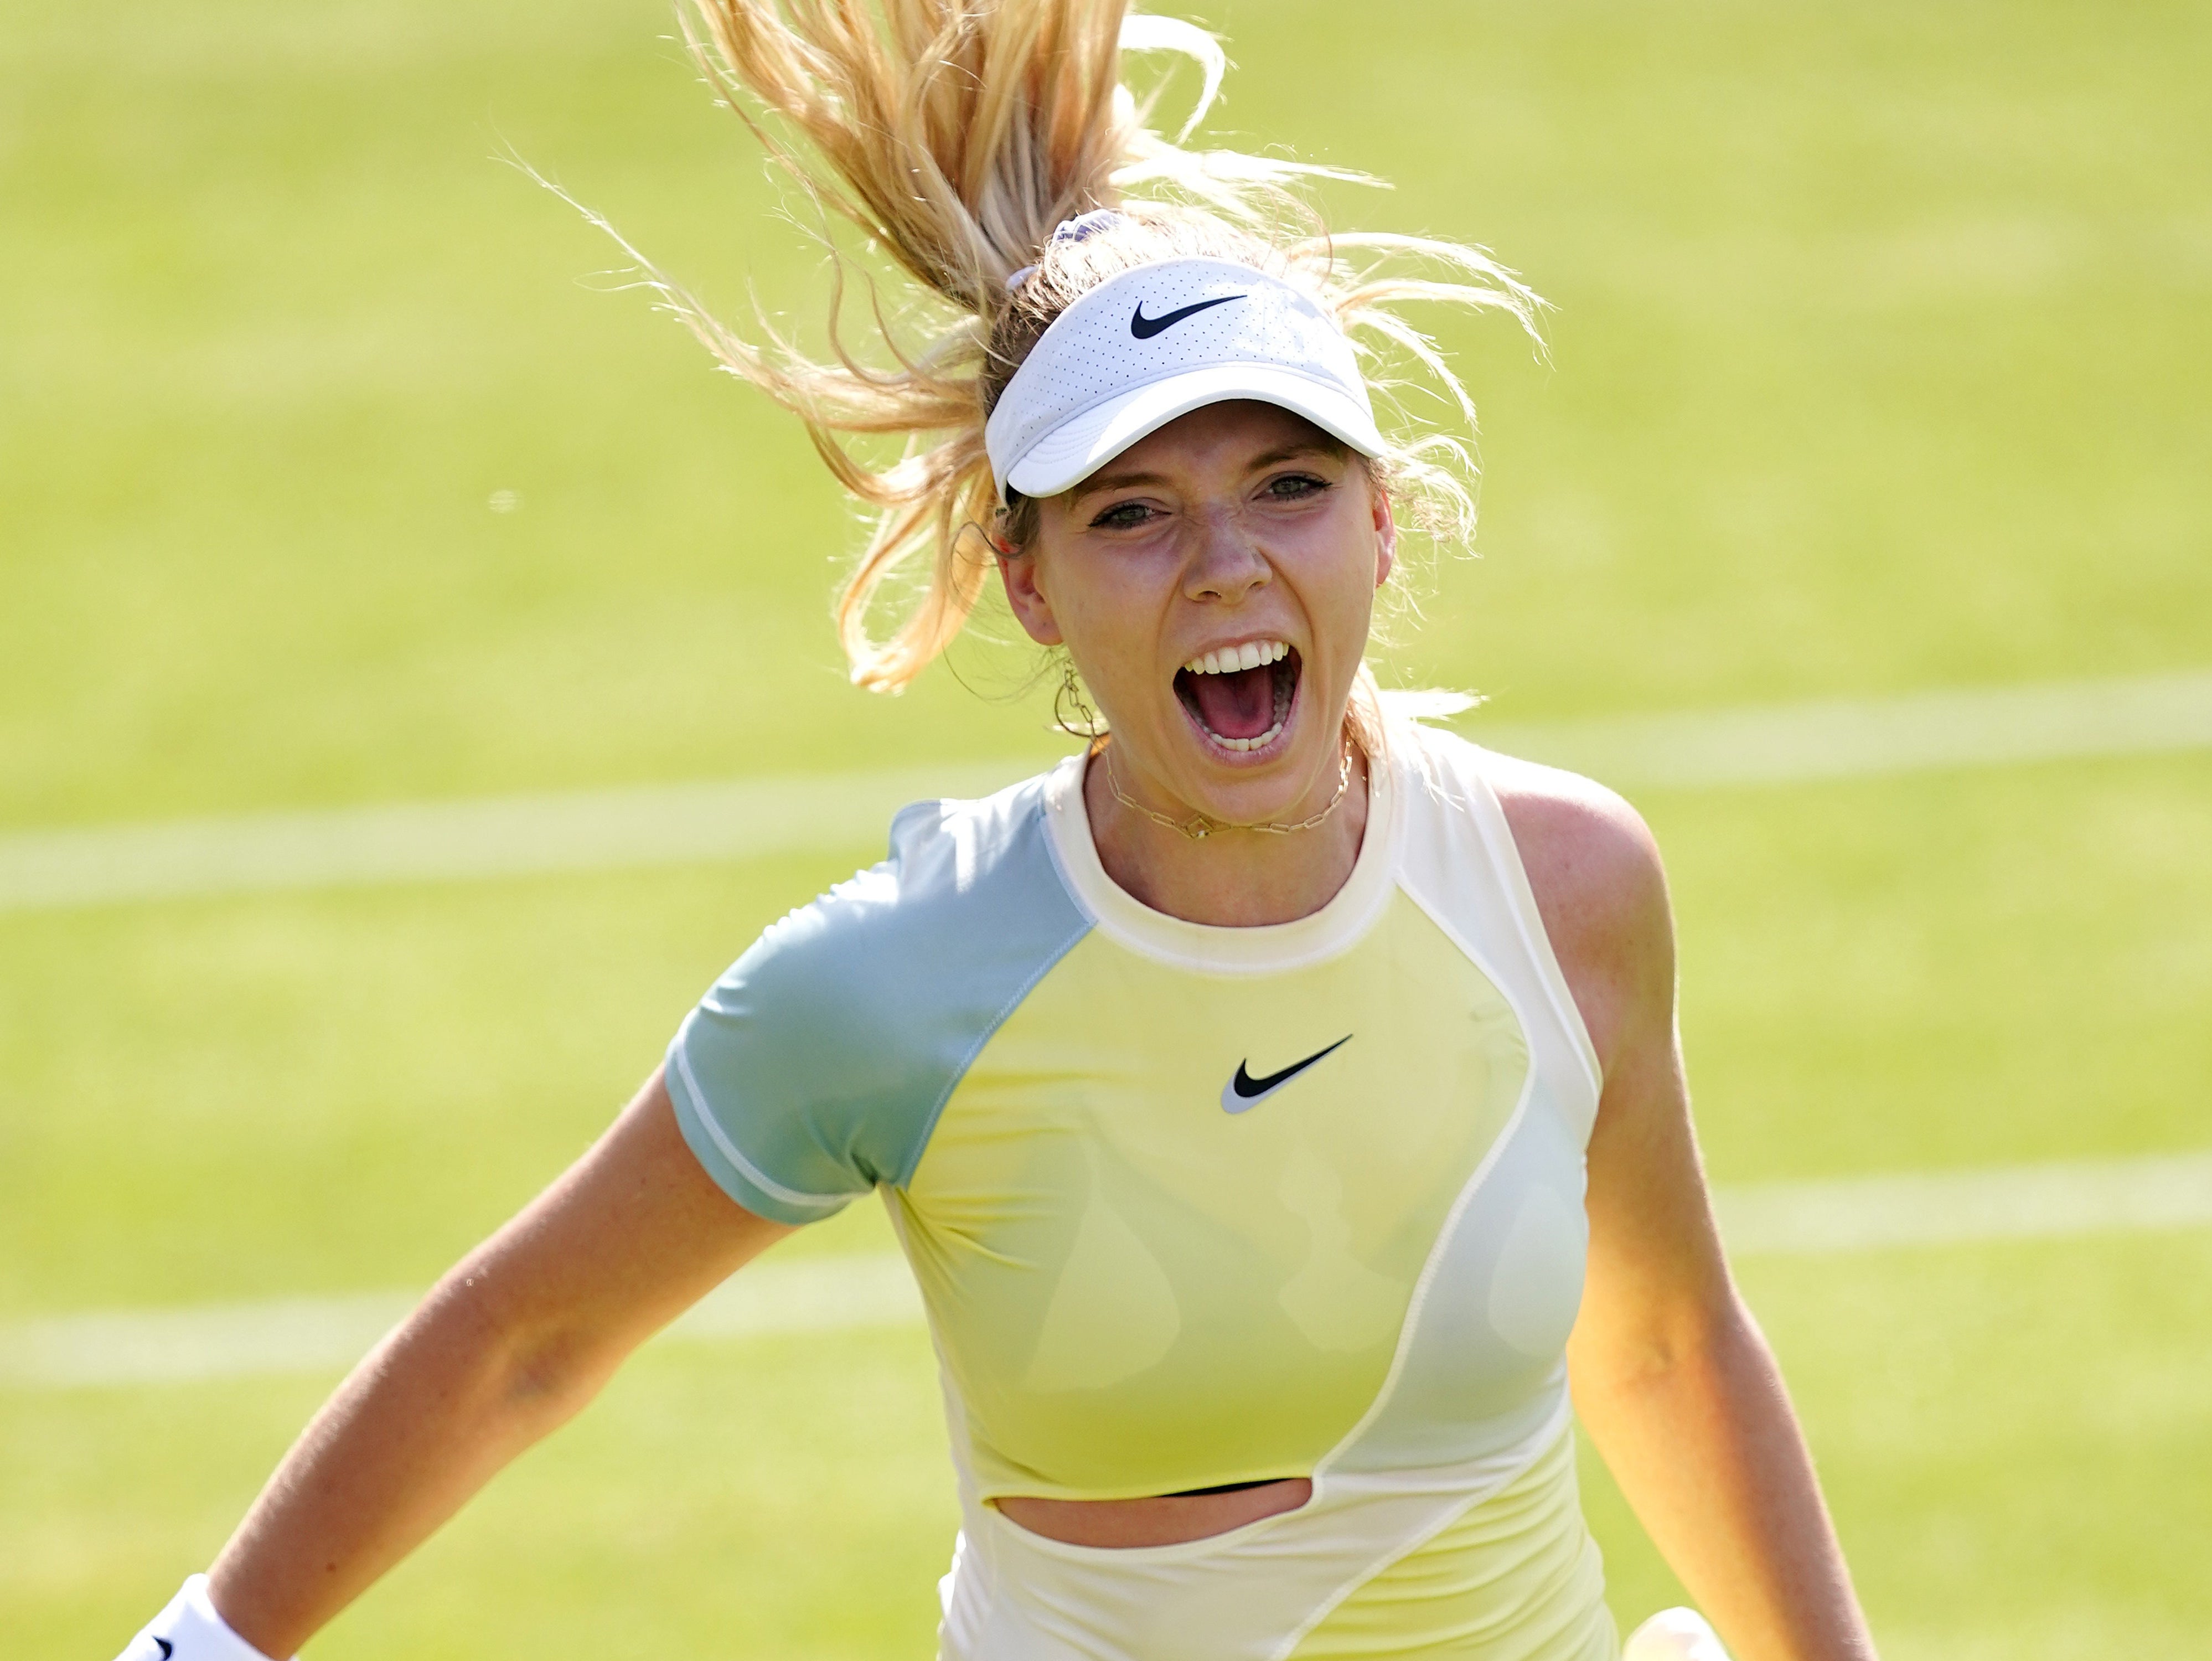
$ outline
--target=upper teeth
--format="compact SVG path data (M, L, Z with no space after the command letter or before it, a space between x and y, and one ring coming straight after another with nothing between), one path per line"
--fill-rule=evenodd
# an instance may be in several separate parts
M1276 641L1261 641L1209 652L1184 664L1183 668L1193 675L1237 672L1262 666L1284 659L1291 649L1285 642Z

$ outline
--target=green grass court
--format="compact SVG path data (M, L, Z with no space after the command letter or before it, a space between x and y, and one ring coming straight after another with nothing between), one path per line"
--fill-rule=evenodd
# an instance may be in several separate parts
M735 315L749 292L811 324L821 277L738 125L708 105L658 0L336 0L322 7L35 8L17 0L0 49L0 831L1055 752L1024 652L973 639L900 701L848 691L824 612L854 525L799 435L608 277L615 252L495 155L512 145ZM1390 176L1395 192L1330 192L1334 220L1484 240L1557 303L1546 365L1504 323L1450 331L1485 416L1482 560L1440 562L1390 663L1400 681L1485 688L1502 721L1705 707L2211 666L2212 17L2184 3L1468 5L1220 0L1206 13L1239 64L1212 129ZM878 852L881 827L855 824L849 846L701 868L0 915L0 1318L423 1284L562 1167L650 1068L682 1011L760 925ZM1685 1029L1711 1166L1724 1182L1960 1168L2212 1147L2212 752L1638 797L1671 854L1683 940ZM1743 1279L1790 1371L1875 1630L1892 1661L2096 1661L2201 1653L2211 1627L2212 1232L2184 1232L1747 1262ZM926 1658L954 1512L926 1338L915 1329L654 1350L311 1651L317 1657ZM213 1552L331 1378L0 1395L0 1649L106 1657ZM1625 1618L1669 1599L1665 1573L1594 1465L1589 1498ZM860 1208L782 1250L880 1250L888 1231Z

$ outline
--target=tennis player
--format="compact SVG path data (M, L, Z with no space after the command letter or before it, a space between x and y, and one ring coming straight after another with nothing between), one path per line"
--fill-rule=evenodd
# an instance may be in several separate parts
M1635 813L1604 789L1423 727L1380 695L1364 660L1404 518L1454 534L1468 507L1448 441L1387 434L1363 368L1380 345L1458 383L1390 302L1457 300L1528 317L1534 296L1477 251L1429 241L1296 234L1285 162L1186 148L1154 132L1120 78L1123 48L1179 47L1219 76L1210 38L1091 0L703 0L716 72L779 155L921 285L893 350L818 364L757 349L664 289L726 361L805 419L840 480L882 516L839 611L856 681L896 690L945 646L994 575L1022 628L1066 664L1062 712L1095 740L1055 769L985 800L918 803L893 820L889 856L763 933L681 1023L663 1065L577 1165L452 1272L343 1384L292 1450L228 1545L125 1652L145 1661L288 1657L525 1448L579 1409L637 1344L786 1233L880 1193L922 1292L941 1362L963 1523L943 1586L943 1661L1256 1661L1328 1657L1604 1661L1622 1653L1576 1493L1577 1414L1658 1544L1741 1661L1864 1661L1873 1652L1778 1371L1724 1265L1699 1171L1674 1032L1673 942L1661 861ZM1631 1656L1722 1657L1701 1618L1674 1610L1630 1641ZM885 642L865 626L884 578L918 564L920 599ZM840 446L842 434L907 435L904 456L878 469Z

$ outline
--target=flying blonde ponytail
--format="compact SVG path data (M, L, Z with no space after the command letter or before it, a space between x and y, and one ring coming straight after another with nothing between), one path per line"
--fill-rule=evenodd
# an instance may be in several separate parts
M701 27L688 30L696 53L725 100L812 199L849 222L926 291L915 345L872 307L878 339L869 354L849 350L838 326L848 265L833 252L832 362L811 361L762 323L759 344L726 326L629 247L653 289L726 366L798 415L838 482L878 513L869 542L837 599L836 621L856 684L892 691L909 684L962 629L993 567L987 527L1004 523L982 435L989 410L1036 338L1068 303L1121 270L1183 253L1210 253L1261 265L1303 283L1352 332L1423 366L1470 422L1473 405L1425 335L1382 307L1396 300L1444 301L1506 309L1532 330L1536 296L1479 250L1408 236L1322 236L1291 188L1323 168L1182 144L1218 88L1225 62L1213 38L1179 20L1127 14L1126 0L694 0ZM1454 538L1472 528L1467 452L1448 435L1435 432L1380 463L1385 484ZM1164 138L1121 76L1126 51L1182 53L1204 72L1204 92L1176 139ZM873 639L868 620L884 583L926 555L927 577L888 640ZM846 447L848 438L904 440L898 459L872 466ZM1056 227L1102 209L1117 209L1095 235L1054 239ZM1382 267L1401 259L1428 269L1392 277Z

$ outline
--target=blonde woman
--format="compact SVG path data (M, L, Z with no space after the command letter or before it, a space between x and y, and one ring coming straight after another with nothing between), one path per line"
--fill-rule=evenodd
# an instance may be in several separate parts
M509 1458L580 1409L636 1344L783 1235L877 1189L921 1287L941 1360L964 1522L943 1589L945 1661L1187 1661L1380 1656L1595 1661L1620 1653L1576 1488L1569 1400L1658 1543L1742 1661L1844 1661L1873 1653L1779 1377L1725 1269L1700 1177L1674 1031L1671 925L1658 855L1631 809L1586 782L1492 755L1394 715L1364 668L1371 611L1395 561L1401 515L1463 529L1449 445L1407 446L1378 427L1365 370L1378 346L1455 381L1391 302L1458 300L1527 316L1533 296L1477 252L1438 243L1296 231L1285 163L1186 150L1152 132L1120 78L1123 48L1170 46L1220 67L1205 36L1100 0L702 0L725 88L781 157L921 286L921 305L891 349L822 366L748 344L665 289L725 360L805 418L840 480L882 515L839 613L856 681L895 690L924 669L995 575L1023 629L1067 664L1063 709L1108 739L988 801L920 803L894 820L890 857L766 931L702 999L636 1098L575 1167L459 1267L344 1384L288 1457L221 1557L134 1641L130 1657L213 1661L288 1655L446 1519ZM865 626L882 579L919 563L921 596L885 643ZM1631 1653L1719 1656L1714 1636L1684 1610L1633 1640ZM842 447L846 434L906 435L904 458L877 469Z

